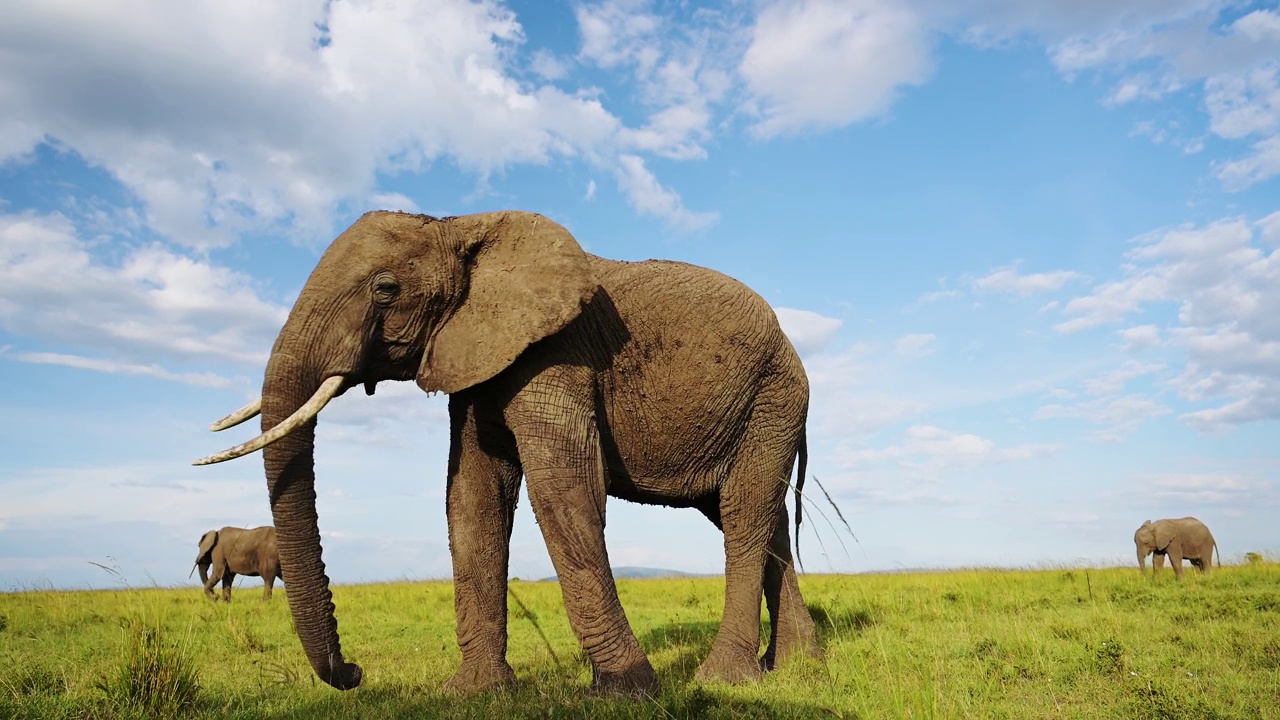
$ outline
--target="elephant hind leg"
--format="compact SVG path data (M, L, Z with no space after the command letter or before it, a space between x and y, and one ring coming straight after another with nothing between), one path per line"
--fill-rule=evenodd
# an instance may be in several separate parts
M799 588L791 548L788 513L784 504L779 514L766 560L763 590L771 624L770 641L761 663L764 670L772 670L795 654L816 658L822 657L815 626Z
M747 429L738 456L721 488L719 513L724 534L726 587L724 613L720 629L710 653L697 672L697 679L736 682L758 679L762 673L760 658L760 606L766 579L766 565L777 530L792 467L794 438L779 432L776 426L760 422L764 417L776 422L776 417L762 415ZM787 574L784 567L779 566L771 584L779 589L778 597L777 624L784 629L788 624L782 599L791 597L781 591ZM780 555L790 558L788 548Z

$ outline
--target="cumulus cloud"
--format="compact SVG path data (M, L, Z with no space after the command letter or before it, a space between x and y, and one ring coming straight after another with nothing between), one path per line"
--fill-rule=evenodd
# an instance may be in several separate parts
M1117 331L1124 344L1125 350L1135 351L1153 347L1160 343L1160 332L1156 326L1147 324L1135 326Z
M780 325L800 354L805 355L821 351L826 348L843 323L840 319L832 318L810 311L779 307L775 309Z
M595 97L517 81L509 69L525 38L513 13L495 0L442 0L430 3L359 0L294 0L266 5L199 2L179 8L168 3L109 0L87 9L71 2L18 0L0 5L0 41L6 49L6 61L0 68L0 117L5 118L0 162L17 158L44 141L75 151L119 180L141 201L148 224L166 237L197 248L229 244L241 231L266 227L327 236L334 209L355 204L374 194L377 173L420 169L435 158L447 158L480 178L511 165L575 157L610 168L619 154L623 124ZM662 116L631 150L688 158L689 119L674 114ZM548 62L542 63L544 73L557 74ZM680 209L676 202L657 207Z
M1248 142L1247 149L1236 159L1216 164L1213 170L1227 189L1240 189L1280 174L1280 102L1276 84L1280 63L1280 12L1264 7L1233 18L1230 4L1211 0L1143 1L1130 3L1014 3L1003 0L973 0L968 17L975 19L979 35L1006 38L1027 32L1037 36L1045 45L1052 63L1068 78L1087 71L1119 78L1116 87L1106 99L1110 104L1159 99L1188 87L1202 94L1211 133L1223 139ZM1171 129L1148 133L1158 142L1170 142L1191 152L1202 146L1198 139L1177 137Z
M885 113L905 86L922 84L931 71L929 31L909 5L878 0L783 0L767 5L756 18L749 45L738 69L754 98L760 118L752 130L760 138L806 130L837 127Z
M1280 255L1274 243L1275 213L1253 223L1241 218L1221 220L1203 227L1186 226L1149 234L1135 239L1119 279L1096 285L1091 293L1071 299L1060 311L1068 318L1054 326L1061 333L1072 333L1157 312L1176 310L1174 326L1162 331L1148 322L1118 331L1128 350L1141 350L1159 346L1182 351L1186 361L1184 369L1168 382L1186 401L1219 404L1182 413L1180 420L1203 431L1219 430L1240 423L1280 417ZM1117 409L1098 401L1083 406L1042 408L1042 416L1076 416L1097 419ZM1132 413L1163 413L1165 406L1150 400L1142 404L1132 399L1118 409ZM1131 362L1126 368L1142 367Z
M142 374L207 385L219 383L213 376L169 372L156 365L156 361L227 362L260 367L288 309L260 297L251 278L227 268L152 245L129 248L117 263L96 257L70 220L59 214L24 214L0 216L0 327L19 336L95 350L113 356L98 359L46 353L27 353L14 356L30 362L52 363L108 372Z

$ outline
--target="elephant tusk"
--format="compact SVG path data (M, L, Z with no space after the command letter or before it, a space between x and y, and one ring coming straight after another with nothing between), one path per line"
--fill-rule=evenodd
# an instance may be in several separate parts
M259 398L217 421L210 426L210 431L217 432L238 425L260 414L261 410L261 398Z
M315 418L328 402L337 395L345 380L343 376L333 376L325 380L309 400L286 419L271 429L250 440L218 453L194 461L192 465L207 465L234 459L256 451L288 435L302 425Z

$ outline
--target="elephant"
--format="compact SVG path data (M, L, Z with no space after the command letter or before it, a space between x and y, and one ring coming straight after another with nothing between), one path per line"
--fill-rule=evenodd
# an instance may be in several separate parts
M1213 556L1217 549L1216 542L1208 528L1197 518L1188 516L1178 519L1147 520L1135 531L1134 538L1140 570L1146 572L1146 556L1154 554L1152 576L1163 567L1165 556L1169 557L1177 579L1181 580L1183 576L1182 559L1186 558L1200 571L1207 574L1211 568Z
M220 580L222 584L222 600L230 602L233 579L238 574L263 577L264 582L264 601L270 600L275 579L282 579L275 527L266 526L249 529L228 526L217 530L209 530L202 535L199 545L199 551L195 561L205 593L210 599L217 600L213 588ZM213 574L207 574L211 567Z
M726 583L722 621L710 652L698 669L699 680L752 681L793 654L821 657L813 622L799 589L790 546L786 494L794 463L797 531L807 452L808 381L803 365L768 303L744 284L710 269L673 261L617 262L586 253L566 228L536 213L505 211L442 218L376 210L360 217L328 246L295 301L268 357L260 399L213 424L218 431L261 413L262 435L194 464L222 462L263 448L266 481L296 628L313 670L330 686L347 690L361 683L361 667L344 661L320 545L313 464L315 419L328 400L359 384L371 395L381 380L414 380L425 393L447 393L450 434L445 503L455 592L455 628L462 661L444 689L464 695L506 685L516 680L506 659L509 544L522 479L560 584L569 622L592 667L592 693L656 694L659 681L619 602L603 536L606 497L698 510L723 532ZM762 593L774 628L760 658Z

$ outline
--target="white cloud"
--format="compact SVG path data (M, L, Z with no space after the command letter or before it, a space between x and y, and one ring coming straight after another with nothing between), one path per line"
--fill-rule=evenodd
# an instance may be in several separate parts
M949 467L957 465L977 465L1021 461L1050 454L1056 449L1052 445L1026 444L1008 448L998 448L993 440L969 433L954 432L930 425L914 425L906 429L901 444L879 448L873 448L849 442L841 443L832 458L842 468L865 468L886 463L915 468L926 467Z
M902 394L888 392L875 380L883 378L883 370L870 364L870 348L856 346L840 354L819 353L807 358L805 364L811 390L810 428L814 434L843 438L862 438L893 424L916 416L926 408L925 404Z
M1122 3L1070 1L970 0L959 3L921 0L942 26L965 28L969 40L986 45L1002 45L1029 34L1043 44L1052 63L1068 81L1085 72L1117 81L1103 102L1109 106L1162 99L1176 91L1201 95L1212 133L1227 140L1253 139L1243 154L1214 168L1226 188L1239 189L1280 173L1280 105L1276 100L1275 84L1280 52L1280 13L1273 8L1260 8L1233 19L1238 4L1213 0L1138 0ZM1169 124L1162 128L1149 124L1138 131L1188 152L1199 152L1204 142Z
M1164 369L1163 365L1156 363L1143 363L1135 361L1127 361L1121 367L1085 381L1084 386L1086 393L1093 396L1106 395L1111 395L1121 392L1129 381Z
M550 81L560 80L568 76L570 69L568 62L541 48L532 55L530 66L533 71L543 78Z
M899 337L894 343L894 350L896 354L913 357L921 357L935 351L936 335L929 333L922 334L910 334Z
M14 474L4 482L6 502L0 509L0 518L11 526L52 520L63 523L120 522L159 522L176 527L204 525L216 513L224 524L236 524L252 518L269 517L269 508L263 500L263 487L260 472L244 474L242 479L229 478L228 472L204 473L188 466L128 464L108 467L27 469ZM211 506L216 497L216 512Z
M885 113L904 86L923 84L931 69L929 31L907 5L880 0L782 0L769 4L757 15L750 42L738 70L757 100L761 119L752 129L759 138L792 133L808 128L829 129Z
M177 373L168 371L155 364L122 363L107 360L56 353L34 352L24 352L11 355L13 359L25 362L41 364L49 364L108 373L152 377L165 380L180 382L197 386L223 388L232 386L233 382L227 378L211 373ZM5 357L6 353L0 351L0 357Z
M782 328L801 355L819 352L826 348L843 323L840 319L827 317L811 311L779 307L774 309Z
M1119 321L1152 302L1182 301L1183 312L1213 313L1217 321L1229 320L1255 297L1248 286L1267 279L1269 261L1251 242L1256 227L1241 219L1217 221L1204 228L1183 227L1139 237L1127 257L1135 261L1157 261L1153 264L1137 262L1127 268L1123 279L1096 286L1092 294L1074 298L1063 307L1063 314L1073 317L1056 326L1059 331L1068 333Z
M369 201L372 209L400 211L412 213L416 213L420 211L418 206L413 200L402 194L398 193L376 193L370 196Z
M596 184L594 180L589 180L583 198L589 201L594 199L597 188Z
M1146 474L1134 479L1135 492L1141 492L1144 496L1182 506L1275 503L1274 495L1270 493L1271 483L1261 477L1245 474L1223 473L1163 472Z
M685 208L678 194L662 186L652 172L648 170L643 159L634 155L626 154L619 157L616 177L620 188L627 197L630 205L638 212L663 218L673 227L685 231L699 230L715 223L718 219L718 214L713 212L694 212Z
M188 382L203 376L171 373L156 366L156 361L228 361L260 367L288 309L260 298L249 277L217 265L183 256L151 244L126 250L118 264L109 264L91 254L91 246L77 237L75 226L63 215L0 215L0 326L13 334L112 354L117 360L48 355L28 355L30 361L50 362L103 371L147 374Z
M987 275L971 281L976 290L1025 296L1059 290L1068 283L1085 279L1080 273L1069 271L1058 271L1043 273L1019 274L1015 265L995 269Z
M1040 407L1033 415L1034 419L1079 418L1103 427L1087 436L1097 440L1117 441L1136 429L1144 420L1173 412L1167 406L1140 395L1131 394L1122 396L1108 396L1073 404L1050 404Z
M0 42L6 49L6 62L0 66L0 117L5 117L0 162L17 158L45 139L76 152L121 181L142 203L147 223L163 235L193 247L225 245L246 229L289 230L307 237L330 235L332 214L344 205L375 195L375 174L418 169L443 156L482 178L509 165L576 157L611 170L623 145L623 124L593 96L518 82L508 70L524 37L516 17L497 0L440 0L428 4L397 0L294 0L272 4L199 2L181 7L160 1L104 0L87 9L69 0L17 0L0 5ZM633 150L692 158L689 134L700 130L663 115ZM678 201L655 208L681 210Z
M1124 342L1124 348L1129 351L1137 351L1157 346L1160 342L1160 332L1156 326L1147 324L1126 328L1116 332Z

